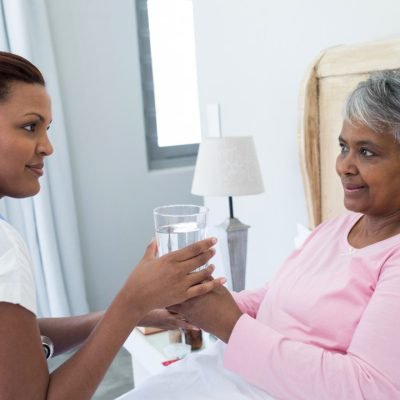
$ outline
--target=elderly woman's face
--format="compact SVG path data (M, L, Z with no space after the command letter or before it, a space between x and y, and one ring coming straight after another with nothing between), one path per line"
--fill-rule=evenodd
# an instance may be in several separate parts
M50 99L44 87L40 85L17 82L12 85L8 98L0 104L0 196L23 197L32 196L40 190L39 178L43 174L44 158L53 151L47 135L47 129L51 121L51 110Z
M400 210L400 144L394 140L393 136L389 134L378 134L363 125L352 125L345 121L339 138L340 152L336 162L336 170L341 179L344 191L344 204L347 209L368 215L381 216L389 215Z

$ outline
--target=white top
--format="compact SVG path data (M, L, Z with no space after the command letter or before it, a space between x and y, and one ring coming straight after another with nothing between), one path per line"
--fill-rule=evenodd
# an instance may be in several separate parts
M34 277L33 264L24 241L15 229L4 220L0 219L0 301L2 301L20 305L27 309L36 315L36 297Z

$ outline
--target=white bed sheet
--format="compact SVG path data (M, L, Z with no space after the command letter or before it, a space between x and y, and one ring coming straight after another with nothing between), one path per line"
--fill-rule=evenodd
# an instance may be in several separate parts
M201 352L192 354L184 359L169 366L160 374L150 377L137 388L116 399L118 400L230 400L274 400L266 392L247 382L237 375L223 368L222 363L223 353L226 345L220 341L217 342Z

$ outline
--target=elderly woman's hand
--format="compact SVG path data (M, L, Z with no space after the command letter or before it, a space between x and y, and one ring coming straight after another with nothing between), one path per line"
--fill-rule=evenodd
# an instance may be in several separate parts
M229 291L225 287L221 286L216 288L204 295L190 299L183 303L167 308L182 315L186 320L192 324L218 337L222 340L227 343L234 327L242 313Z

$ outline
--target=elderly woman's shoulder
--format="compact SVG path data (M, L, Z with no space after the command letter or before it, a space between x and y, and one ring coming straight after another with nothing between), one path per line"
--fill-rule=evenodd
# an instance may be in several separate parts
M333 229L337 229L339 230L351 228L364 214L353 212L347 212L335 217L329 218L325 220L314 229L316 230Z

